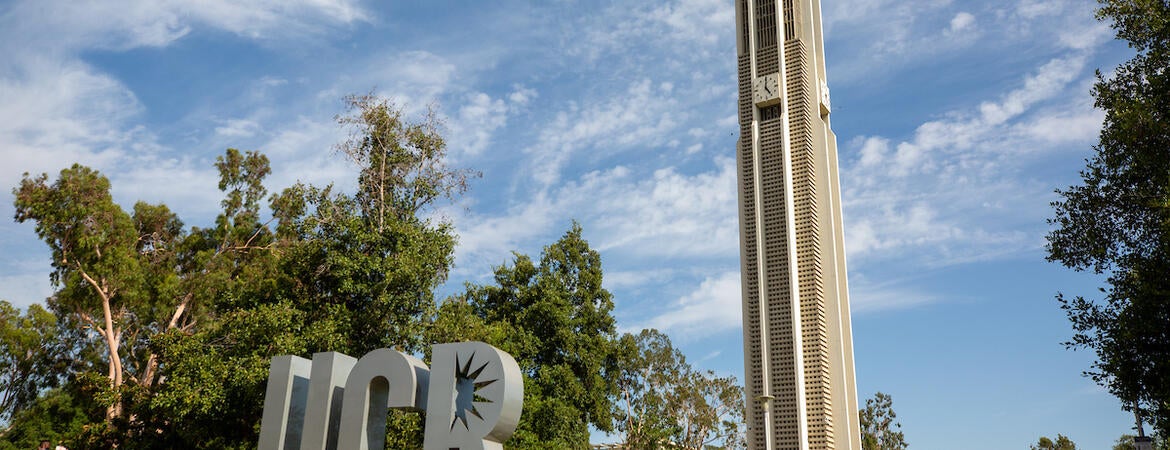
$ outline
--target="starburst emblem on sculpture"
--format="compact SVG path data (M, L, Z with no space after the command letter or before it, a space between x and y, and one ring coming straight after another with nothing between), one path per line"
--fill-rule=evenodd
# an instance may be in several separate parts
M479 380L480 376L491 362L485 362L472 371L475 360L474 352L462 363L456 354L455 374L456 381L455 416L451 424L451 430L454 430L457 423L461 423L465 429L469 429L468 424L468 414L472 415L482 421L484 419L476 407L476 403L493 403L494 401L478 395L481 389L498 381L497 379Z

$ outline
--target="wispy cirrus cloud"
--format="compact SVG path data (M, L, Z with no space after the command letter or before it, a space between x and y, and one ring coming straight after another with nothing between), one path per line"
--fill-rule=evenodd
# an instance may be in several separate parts
M202 26L222 30L252 39L302 38L320 34L332 27L368 20L367 12L353 0L267 0L248 2L235 2L219 0L191 2L179 1L120 0L97 2L75 2L59 0L37 0L12 2L1 20L9 38L19 37L19 41L38 50L123 49L166 46L190 33L193 28Z
M694 291L660 307L657 315L647 320L632 324L630 331L645 328L654 328L671 334L682 340L694 340L738 328L742 321L741 279L739 271L731 271L705 278Z
M1052 187L1031 181L1027 171L1044 155L1060 151L1072 142L1086 145L1100 125L1100 113L1093 111L1083 95L1068 95L1070 91L1084 87L1086 56L1075 53L1048 61L1024 79L1010 92L972 107L945 113L943 118L922 123L908 140L895 140L879 136L859 137L848 146L856 149L857 157L844 163L842 180L846 205L846 231L851 261L859 261L864 271L870 262L902 258L912 254L920 266L948 265L1037 251L1041 239L1043 218ZM1082 128L1075 130L1065 129L1072 124Z
M454 219L461 236L457 257L461 273L486 275L491 265L502 263L511 250L535 247L533 241L555 239L570 218L578 219L591 234L593 247L607 254L647 261L668 258L678 260L699 260L734 257L738 251L738 217L736 211L734 160L721 158L713 162L716 170L685 175L670 167L659 169L645 177L630 168L622 166L590 172L555 189L539 193L531 199L496 215L477 214L455 207L445 212Z

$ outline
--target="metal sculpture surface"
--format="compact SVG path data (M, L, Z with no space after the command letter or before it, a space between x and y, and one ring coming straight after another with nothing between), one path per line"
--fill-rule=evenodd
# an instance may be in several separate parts
M510 355L481 341L433 345L431 369L415 357L388 349L378 349L358 359L334 352L316 353L311 361L291 355L273 357L266 394L259 446L260 450L287 450L382 449L385 444L386 415L389 409L426 411L425 450L497 450L514 433L522 410L523 382L519 367Z

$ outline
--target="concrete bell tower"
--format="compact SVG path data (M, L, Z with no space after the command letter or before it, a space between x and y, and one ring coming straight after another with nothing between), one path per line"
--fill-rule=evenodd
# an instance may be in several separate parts
M740 138L737 144L744 346L747 403L747 440L750 449L861 450L855 381L836 141L830 126L831 107L826 74L819 0L736 0Z

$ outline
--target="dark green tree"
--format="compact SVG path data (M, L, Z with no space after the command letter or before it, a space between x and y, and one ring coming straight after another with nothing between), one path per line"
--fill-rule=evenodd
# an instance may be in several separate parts
M78 399L68 388L59 388L44 392L35 403L13 415L12 419L7 428L0 435L0 450L23 450L36 448L42 440L48 440L56 444L62 444L69 448L82 448L77 445L79 437L84 435L94 416L101 417L105 407Z
M908 447L900 423L896 421L897 416L892 407L892 396L877 391L873 399L866 399L866 406L859 412L862 446L863 450L903 450Z
M128 214L109 195L109 181L94 170L76 164L51 182L47 175L24 179L16 191L17 221L34 221L39 236L53 249L55 293L49 303L70 343L67 353L75 358L67 394L86 405L104 405L105 410L69 439L70 448L253 448L256 442L269 361L273 355L336 351L360 355L379 346L418 351L434 312L433 289L445 280L456 239L451 224L427 218L434 201L464 192L470 172L446 169L441 125L433 112L419 121L409 121L393 103L370 96L348 98L349 114L337 119L355 133L337 149L358 165L358 190L351 194L298 184L268 199L263 182L271 169L263 154L229 149L216 163L225 200L213 226L188 228L165 206L140 203ZM392 415L393 444L404 449L422 435L418 415ZM268 200L274 219L265 223L260 207Z
M1076 332L1067 347L1092 349L1098 357L1088 375L1123 401L1125 408L1150 419L1163 434L1170 432L1170 278L1165 275L1170 269L1170 37L1170 4L1164 0L1100 0L1099 19L1111 21L1119 39L1127 41L1137 54L1107 78L1099 73L1093 91L1096 106L1106 112L1105 122L1095 152L1081 172L1082 183L1057 192L1061 198L1053 204L1056 216L1049 221L1055 228L1048 236L1048 259L1080 271L1091 271L1108 276L1103 300L1058 297Z
M446 341L479 338L514 355L525 377L525 408L519 427L509 443L510 448L587 448L590 425L605 432L613 429L612 413L618 368L617 342L611 294L602 287L601 256L588 246L577 223L560 240L544 248L539 263L524 255L516 254L510 266L496 267L494 285L469 285L465 293L445 301L439 311L432 336Z
M55 270L51 277L58 289L49 303L66 332L75 340L67 350L76 356L73 376L79 386L70 393L107 406L102 427L89 427L98 446L115 445L122 441L146 441L150 438L137 432L147 430L156 435L172 428L173 420L153 421L151 406L159 394L174 385L162 386L160 355L166 350L158 345L167 333L192 334L198 323L214 321L209 314L256 258L270 258L271 233L259 224L258 202L265 196L260 181L268 172L268 159L254 151L244 154L231 148L216 162L221 174L221 189L225 190L224 211L213 228L184 230L182 222L165 206L139 202L129 215L109 197L109 181L94 170L77 165L62 171L57 181L50 184L46 175L24 179L16 192L17 221L34 220L37 232L53 251ZM106 367L104 377L98 372L101 365Z

